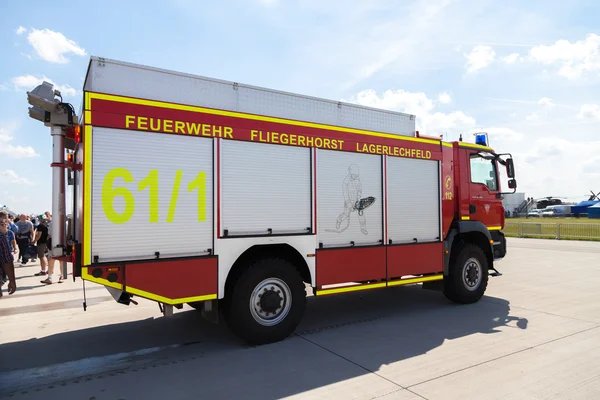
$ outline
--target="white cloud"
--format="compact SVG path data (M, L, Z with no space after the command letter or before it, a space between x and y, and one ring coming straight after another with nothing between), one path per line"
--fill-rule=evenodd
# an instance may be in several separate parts
M450 95L446 92L443 92L438 95L438 101L443 104L448 104L452 102L452 99Z
M567 40L558 40L552 45L541 45L533 47L529 52L529 59L535 62L550 66L554 65L558 67L557 74L568 79L576 79L581 77L587 72L600 72L600 36L593 34L588 34L584 40L580 40L572 43Z
M483 45L475 46L469 54L464 54L467 60L466 67L468 72L473 72L481 69L486 67L492 63L495 58L496 54L492 47Z
M349 101L364 105L379 108L387 109L405 112L410 114L421 115L426 113L434 108L433 101L429 99L425 93L421 92L408 92L400 89L398 90L387 90L380 96L373 90L365 90L360 92L353 98Z
M27 29L22 26L19 26L16 31L17 36L18 35L21 35L27 31Z
M578 115L579 118L585 118L596 119L600 120L600 106L596 104L585 104L581 106L580 111Z
M39 156L34 149L30 146L21 146L19 145L15 146L11 143L14 138L10 132L14 127L0 127L0 157L5 157L17 159L38 157Z
M16 77L11 80L16 90L30 90L43 83L41 82L46 81L54 85L55 89L58 89L64 97L72 97L77 95L77 90L73 88L69 85L59 85L54 83L51 79L44 76L40 78L32 75L25 75Z
M507 64L514 64L518 61L519 57L519 54L517 53L513 53L503 58L502 59L503 62Z
M3 183L15 184L32 185L35 183L25 178L18 175L15 171L11 170L2 170L4 171L0 171L0 182Z
M534 121L539 119L539 115L535 113L533 113L529 115L524 118L528 121Z
M422 133L428 135L438 135L446 133L457 133L465 131L475 126L476 120L469 116L462 111L455 111L447 114L434 111L434 103L424 92L409 92L402 90L387 90L380 96L373 90L365 90L360 92L348 101L367 106L398 111L416 115L416 120L417 130Z
M78 46L76 42L67 38L61 33L47 29L39 30L33 28L26 38L36 52L43 60L54 63L68 63L69 59L65 56L69 54L73 54L81 56L85 56L87 53L82 47Z
M542 106L548 109L551 109L555 107L556 105L551 99L546 97L542 97L538 102L537 104Z
M420 125L419 122L419 117L417 114L417 122L421 127L419 131L426 134L428 133L433 136L448 133L454 133L461 132L475 125L475 119L467 115L462 111L456 111L448 114L438 112L428 115L429 114L422 115Z

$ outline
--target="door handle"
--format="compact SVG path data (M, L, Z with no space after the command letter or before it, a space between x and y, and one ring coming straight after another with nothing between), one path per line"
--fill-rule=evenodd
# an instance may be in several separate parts
M470 214L474 214L476 211L476 206L474 204L470 204L469 207L469 212Z

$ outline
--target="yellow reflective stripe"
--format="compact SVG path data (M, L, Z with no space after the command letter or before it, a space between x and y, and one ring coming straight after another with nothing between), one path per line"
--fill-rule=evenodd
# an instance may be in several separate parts
M442 141L442 145L448 147L453 147L453 145L451 143L443 142Z
M163 303L172 305L177 304L195 302L203 301L208 300L217 299L217 294L211 294L207 295L173 299L162 296L131 287L132 286L126 286L126 292Z
M84 120L85 124L89 124L90 125L92 124L91 111L86 110L84 114Z
M406 279L388 282L388 286L406 285L409 284L426 282L430 281L434 281L443 280L443 274L439 274L441 275L435 275L423 277Z
M85 95L85 110L91 110L91 96L89 92L86 92Z
M139 99L99 93L89 93L90 99L95 99L148 106L201 113L262 121L271 122L289 125L306 127L343 132L401 140L439 145L441 141L397 135L351 128L309 122L290 120L281 118L264 116L244 113L206 108L202 107L170 103L152 100Z
M84 229L83 252L83 265L87 265L91 264L91 216L92 212L91 207L91 197L92 173L91 169L92 167L92 126L86 125L84 129L84 143L84 192Z
M503 228L500 226L491 226L487 227L489 229L487 230L493 231L500 230Z
M435 275L405 279L387 282L372 284L357 285L353 286L329 289L322 290L318 290L314 293L318 296L321 295L326 295L340 293L357 291L373 289L380 288L388 286L394 286L403 285L426 282L433 281L444 280L443 274L438 274L440 275Z
M459 147L464 147L478 149L490 151L492 151L494 150L490 147L474 144L471 143L459 142Z
M461 219L462 220L466 221L470 220L470 216L462 216Z
M385 282L381 283L373 284L358 285L347 287L329 289L315 291L317 296L321 295L325 295L338 293L358 291L384 287L387 286Z
M91 275L89 275L88 271L88 267L82 267L82 276L81 274L82 279L96 283L113 288L117 289L122 290L123 286L121 283L115 282L109 282L108 280L100 278L96 278Z

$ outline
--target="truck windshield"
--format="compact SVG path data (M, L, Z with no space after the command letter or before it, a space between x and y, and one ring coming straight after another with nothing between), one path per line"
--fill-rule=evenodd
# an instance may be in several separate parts
M497 191L497 179L495 163L493 160L488 160L481 157L475 154L471 156L470 161L471 179L472 183L479 183L484 185L491 191Z

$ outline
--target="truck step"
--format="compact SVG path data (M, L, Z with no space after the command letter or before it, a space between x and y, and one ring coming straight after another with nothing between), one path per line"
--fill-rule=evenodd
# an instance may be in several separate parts
M501 273L494 268L489 268L491 269L489 270L494 272L490 272L489 275L493 277L497 277L502 276L502 273Z

